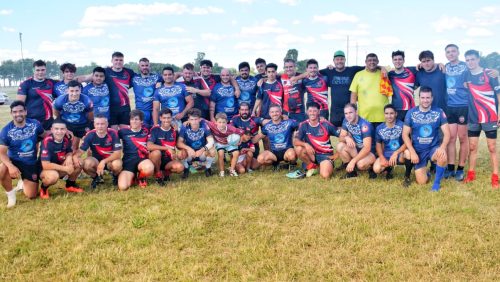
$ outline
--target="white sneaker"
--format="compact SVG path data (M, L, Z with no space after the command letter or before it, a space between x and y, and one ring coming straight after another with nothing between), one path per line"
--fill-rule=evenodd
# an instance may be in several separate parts
M225 177L225 172L224 171L220 171L219 174L220 177Z
M24 188L23 182L20 178L20 180L18 180L17 186L13 189L15 192L22 191Z
M238 177L238 175L236 171L231 169L230 171L229 169L229 172L230 176L234 177Z
M6 192L7 198L8 199L7 208L11 208L15 206L16 204L16 191L14 189L9 192Z

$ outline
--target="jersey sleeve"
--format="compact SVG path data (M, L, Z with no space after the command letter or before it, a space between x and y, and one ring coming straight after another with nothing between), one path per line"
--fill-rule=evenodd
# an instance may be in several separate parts
M489 81L490 85L492 88L495 94L498 95L500 94L500 86L498 80L498 78L494 78L490 76L489 77ZM497 103L499 102L498 100Z
M407 113L404 120L404 125L409 126L407 127L412 127L412 122L411 115L412 111L411 111L407 112Z
M91 137L93 133L89 133L84 136L81 144L79 148L81 149L79 150L86 151L90 147L91 139L92 139Z
M263 98L263 91L264 93L263 85L264 85L264 84L259 87L258 88L256 99L258 99L262 100Z
M161 88L156 88L153 95L153 101L160 101L159 93L159 89Z
M379 127L377 127L375 131L375 142L378 143L382 143L384 142L382 137L380 133Z
M154 143L156 143L158 139L158 137L156 133L157 131L155 126L154 128L152 128L148 136L148 141Z
M58 110L56 111L61 111L63 107L64 101L63 102L64 96L60 96L57 98L56 99L53 104L54 109Z
M441 108L440 110L440 126L448 123L446 114L445 113Z
M18 95L22 95L24 96L28 95L29 87L29 80L25 80L19 85L17 93Z
M291 125L292 132L297 130L299 126L299 123L296 121L292 119L293 120L289 120L291 124L290 127Z
M370 123L366 122L367 123L363 123L362 127L361 125L361 130L362 138L364 139L369 137L373 137L372 135L373 129L372 125Z
M266 136L268 135L268 131L266 126L263 126L261 129L261 133Z
M0 135L0 145L9 146L10 143L7 135L7 127L5 127L1 130Z
M336 126L331 123L327 121L326 120L325 124L329 135L332 136L339 137L340 133L340 131Z
M215 102L217 102L218 94L217 96L217 91L219 88L219 86L217 85L211 90L210 101Z
M44 134L44 130L42 125L41 124L38 120L33 121L35 122L36 126L35 132L36 134L39 138Z
M304 122L302 125L301 123L298 129L298 133L297 138L302 141L305 141L306 135L306 125Z
M108 134L110 134L112 139L112 149L113 151L117 151L122 149L122 145L120 141L120 139L116 131L108 131Z

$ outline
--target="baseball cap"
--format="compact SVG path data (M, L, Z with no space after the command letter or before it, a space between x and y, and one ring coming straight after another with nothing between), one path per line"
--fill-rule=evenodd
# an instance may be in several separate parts
M334 53L334 58L339 56L344 57L345 57L345 53L343 51L339 50Z

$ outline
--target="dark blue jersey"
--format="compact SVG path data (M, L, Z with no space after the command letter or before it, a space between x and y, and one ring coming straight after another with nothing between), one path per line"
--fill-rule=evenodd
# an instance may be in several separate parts
M234 115L230 122L234 127L245 130L245 131L249 130L254 137L257 134L259 130L259 126L261 126L264 119L260 117L255 117L253 116L247 119L248 120L243 120L240 115Z
M445 66L446 88L448 97L447 104L450 107L467 107L468 103L469 94L467 89L464 85L465 79L465 75L468 69L465 62L460 61L458 64L454 65L448 62Z
M272 104L276 104L282 107L283 92L284 90L282 84L277 80L271 83L265 81L259 89L257 96L257 99L261 99L261 112L260 116L267 119L270 119L269 113L269 109Z
M223 112L227 115L227 119L230 120L234 114L235 115L237 111L236 98L234 93L235 89L232 85L224 85L221 83L217 83L213 89L210 97L210 101L215 103L215 114Z
M376 129L375 142L383 144L383 153L385 158L390 158L394 152L398 150L403 144L402 134L403 128L404 123L400 120L396 120L396 121L393 127L387 127L386 123L381 123Z
M447 95L445 75L437 66L434 71L428 72L421 68L416 74L415 87L423 86L427 86L431 88L433 96L433 101L432 106L440 108L444 110L447 108L447 102L448 100Z
M82 94L86 95L92 101L93 107L93 112L95 117L98 114L102 114L106 116L109 121L110 115L109 111L110 103L109 89L107 84L102 84L97 86L92 83L90 83L83 88Z
M53 98L56 99L56 98L65 94L67 94L67 90L68 88L67 83L63 82L65 81L60 81L56 83L55 82L54 89Z
M424 112L417 106L407 112L404 124L412 129L411 137L413 146L416 152L420 152L428 150L439 145L440 139L439 131L441 126L447 123L447 119L443 110L434 106L429 110Z
M81 151L86 151L90 148L92 152L92 157L95 157L99 162L103 159L108 158L113 152L118 151L122 149L122 145L120 142L117 131L113 129L108 128L105 136L101 138L97 135L96 130L92 130L87 133L83 138L82 144L80 146Z
M388 77L391 83L392 89L393 89L392 104L397 110L408 110L415 107L415 103L413 94L414 92L414 87L416 76L415 77L416 70L413 68L407 68L405 67L401 73L397 73L393 70L388 73Z
M183 139L184 144L185 144L190 147L195 151L200 149L204 147L207 143L207 137L212 135L211 131L210 130L206 125L202 126L200 124L200 128L197 129L199 130L193 130L190 125L186 126L183 126L180 128L179 137Z
M207 77L203 77L204 80L208 86L211 91L215 86L216 84L221 82L221 80L220 75L215 75L213 74Z
M79 100L72 102L69 101L69 94L64 95L59 97L54 101L54 107L60 114L60 118L69 124L74 125L88 125L88 113L93 111L93 106L91 100L85 95L81 93Z
M172 116L176 115L184 110L186 106L186 99L189 95L184 84L176 83L170 86L163 85L155 90L154 97L154 101L160 102L162 109L168 108L173 112Z
M72 152L72 143L71 139L66 136L64 136L61 142L57 142L52 134L50 134L45 137L41 143L40 152L41 150L40 157L40 161L46 161L57 164L62 165L66 159L66 155Z
M20 95L27 96L25 101L27 112L27 117L35 119L42 121L49 120L53 115L52 103L53 99L54 86L57 81L50 79L46 79L40 82L31 78L26 80L20 84L17 94Z
M468 105L468 122L472 124L485 123L494 123L498 122L498 102L497 96L500 92L500 86L497 78L493 78L486 74L484 70L482 72L473 75L467 70L465 80L470 91L470 97Z
M298 125L296 121L291 119L283 120L277 124L273 123L272 121L263 126L261 130L262 134L268 136L270 143L271 151L279 151L286 150L293 147L293 136L294 132L298 129Z
M149 132L146 128L142 128L138 131L134 131L129 127L120 129L118 133L119 137L122 141L123 145L123 159L133 159L135 158L144 159L148 158L149 153L147 148L147 144Z
M40 123L36 120L27 118L24 127L16 127L13 121L9 122L2 130L0 133L0 145L8 146L8 155L10 159L31 165L35 164L37 160L37 143L44 131Z
M114 71L108 66L105 70L105 82L108 86L110 93L110 106L113 107L130 106L130 103L128 95L128 91L131 86L133 77L135 73L131 69L125 68L118 72Z
M199 94L194 93L190 95L193 95L194 105L193 107L198 109L202 111L208 111L209 107L210 97L206 96L203 96ZM198 77L197 77L188 82L184 81L185 80L178 82L183 84L186 86L192 87L201 90L206 90L210 89L207 84L202 78Z
M323 121L319 122L316 126L312 126L308 119L299 125L298 134L297 138L300 140L309 144L314 148L316 154L325 154L329 155L333 154L333 148L330 141L330 136L339 136L339 130L334 125L327 121Z
M371 123L364 119L358 116L358 120L356 123L352 124L347 121L345 118L341 127L350 134L354 141L356 145L357 149L362 149L364 145L363 144L363 140L368 137L372 138L371 147L370 149L373 153L375 146L375 140L373 140L374 131Z
M302 80L302 84L306 91L307 95L307 100L315 102L320 105L320 110L328 110L328 91L327 78L320 75L316 76L318 77L312 78L306 78Z
M253 109L255 102L258 89L257 84L258 80L254 77L250 76L246 79L241 78L241 76L237 76L236 78L236 82L238 83L240 91L240 96L238 99L238 104L240 104L244 102L248 103L250 105L250 109Z
M162 79L160 75L156 73L151 73L144 77L139 74L135 74L132 79L132 85L134 93L136 110L137 109L144 111L152 111L153 107L153 95L156 87L156 83L162 81Z
M176 146L177 136L177 132L172 126L170 129L166 130L162 128L158 124L157 126L152 127L149 133L148 141L160 146L165 147L171 150L175 150ZM166 151L162 150L161 153L163 157L168 156L172 159L171 151Z
M331 106L333 111L343 111L344 106L350 102L351 91L349 89L352 81L356 73L366 68L357 66L356 66L350 66L352 67L347 67L342 71L340 72L335 69L326 69L320 70L320 74L327 77L328 86L330 87L331 97L330 95L331 102Z

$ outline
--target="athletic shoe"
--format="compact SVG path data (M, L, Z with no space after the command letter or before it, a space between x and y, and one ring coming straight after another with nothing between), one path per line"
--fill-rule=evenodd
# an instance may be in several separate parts
M335 171L342 171L346 169L348 164L349 163L342 163L339 167L335 168Z
M224 171L220 171L219 173L219 177L225 177L225 172Z
M467 172L467 176L464 180L464 183L469 183L475 180L476 176L475 175L475 171L468 170L470 171Z
M491 179L491 181L492 189L495 190L499 188L499 179L498 174L492 174Z
M300 179L306 177L306 174L303 173L302 170L296 170L287 174L285 175L289 178L294 179Z
M169 182L170 180L170 176L169 175L165 175L163 178L164 183L165 182Z
M450 171L449 176L451 178L457 177L456 176L456 171L454 170L452 171Z
M272 165L272 169L274 172L278 172L280 170L279 165L280 164L274 164Z
M377 178L377 174L371 169L367 172L369 172L369 179L375 179Z
M188 168L184 168L184 169L183 173L181 177L182 179L186 179L188 178L190 173L190 169Z
M306 173L306 177L308 177L308 178L313 176L317 174L318 174L318 170L315 168L311 168L313 169L308 169Z
M250 168L249 168L247 172L250 173L254 172L254 170Z
M197 169L193 166L190 166L189 168L189 172L192 174L194 174L198 173Z
M205 176L207 177L211 177L213 174L211 168L207 168L206 170L205 168Z
M238 173L233 169L230 169L229 171L229 175L233 177L238 177Z
M435 183L432 185L432 187L431 191L434 192L438 192L440 189L440 185Z
M67 187L64 189L68 192L73 193L80 193L84 192L84 190L78 187L70 186L71 187Z
M142 188L146 188L147 186L147 182L146 178L138 178L138 185Z
M341 179L345 179L354 178L358 176L357 172L355 171L351 172L349 172L345 174L345 175L341 177Z
M93 178L91 184L91 189L96 189L100 182L101 182L102 178L99 176L97 176Z
M115 186L119 185L118 184L118 176L113 174L112 177L112 184Z
M393 172L392 171L388 171L386 174L386 180L390 180L394 178Z
M457 170L455 173L455 180L460 182L461 181L465 180L464 179L464 171L462 170Z
M49 193L47 188L47 190L41 189L40 190L40 198L43 199L49 199Z
M411 184L411 179L406 177L405 177L403 182L403 186L404 188L408 188Z
M450 176L450 172L447 167L444 172L443 177L444 179L448 179Z
M160 172L158 172L157 174L156 172L155 179L158 185L163 186L164 184L164 175Z

